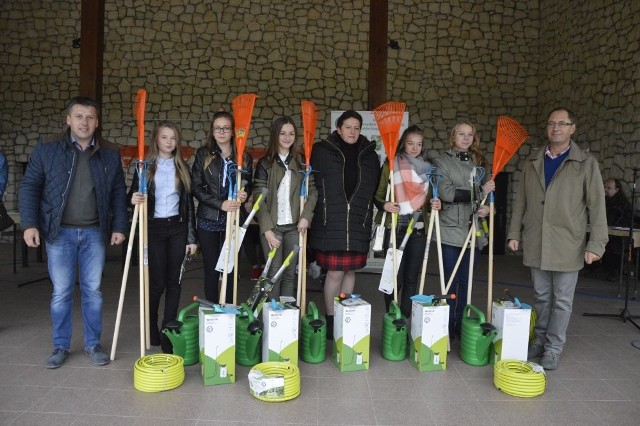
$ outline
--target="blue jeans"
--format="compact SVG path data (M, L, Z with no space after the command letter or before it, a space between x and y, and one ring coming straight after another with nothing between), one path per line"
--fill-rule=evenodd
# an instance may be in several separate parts
M55 241L46 243L49 274L54 287L50 306L52 323L53 347L69 350L72 332L72 315L74 288L76 279L76 266L79 274L79 284L81 295L81 303L84 328L84 343L85 349L90 349L99 344L102 330L102 295L100 289L101 279L105 261L105 245L100 228L71 228L61 227L59 234Z
M450 288L448 294L456 294L456 299L454 300L450 309L449 329L450 337L455 334L460 335L461 324L464 308L467 304L467 295L470 259L470 249L467 249L462 259ZM443 264L445 280L445 284L448 283L462 248L444 244L442 245L443 259ZM475 254L475 260L479 257L480 252L477 248Z

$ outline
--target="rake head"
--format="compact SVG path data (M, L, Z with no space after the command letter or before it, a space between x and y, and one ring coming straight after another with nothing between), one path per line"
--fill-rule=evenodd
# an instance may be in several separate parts
M387 157L389 158L390 169L393 169L393 162L398 144L399 132L403 117L406 108L406 104L401 102L387 102L375 108L373 112L377 125L379 129Z
M146 107L147 93L145 89L139 89L137 92L133 108L133 113L136 118L137 131L138 135L138 153L139 161L142 162L144 161L145 132L145 111Z
M314 103L310 101L301 101L301 106L303 123L304 143L303 145L306 165L310 163L311 152L314 141L318 115L318 111Z
M258 95L252 94L242 94L233 99L232 104L233 113L235 124L235 139L237 154L237 161L238 167L242 168L243 157L246 141L248 137L250 124L255 101Z
M519 148L529 136L527 132L518 121L506 116L499 116L497 130L496 143L493 160L492 173L494 177L499 173L512 157Z

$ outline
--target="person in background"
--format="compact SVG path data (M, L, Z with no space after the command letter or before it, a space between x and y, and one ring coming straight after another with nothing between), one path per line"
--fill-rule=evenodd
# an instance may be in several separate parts
M348 110L341 114L336 123L336 129L325 139L315 143L312 152L311 161L318 197L310 230L309 243L315 254L315 260L320 267L327 269L324 287L324 297L327 319L327 337L332 340L334 310L333 301L341 293L352 294L355 286L355 271L366 265L370 243L372 223L373 200L380 174L380 162L373 143L361 134L362 116L354 110Z
M296 144L298 137L297 127L289 116L276 118L271 125L269 142L265 156L257 163L255 178L256 193L260 193L264 187L268 189L264 207L258 211L257 216L260 229L263 252L268 252L275 247L279 247L272 262L268 275L269 279L275 274L295 245L299 245L299 236L306 233L312 219L317 197L312 174L309 178L309 194L303 210L300 209L300 199L301 187L304 183L303 164L299 148ZM298 255L285 271L279 281L274 285L271 296L277 300L279 296L296 296L295 275Z
M1 149L0 151L0 201L2 200L7 186L8 180L8 166L5 154Z
M633 208L622 190L621 182L618 179L610 178L604 181L605 203L607 222L608 226L617 227L623 227L627 228L632 225ZM624 247L625 237L611 236L601 261L603 270L606 279L611 282L618 281L620 274L620 262Z
M534 290L534 307L537 317L535 328L535 337L529 348L528 359L541 357L540 364L544 369L553 370L558 367L559 359L565 344L567 330L572 310L572 305L579 272L585 264L591 264L602 257L608 238L608 234L604 192L600 170L596 159L580 149L571 137L576 131L575 114L566 107L558 107L549 112L546 122L547 146L536 151L525 161L514 205L507 239L509 248L514 252L519 250L521 240L524 244L523 264L530 267ZM589 223L589 232L587 241L587 227Z
M53 287L51 306L53 352L44 365L51 369L63 366L71 347L73 297L77 272L81 296L82 315L84 327L84 349L93 365L109 364L109 357L100 346L103 301L100 289L107 244L116 245L123 243L128 228L126 188L120 155L117 147L96 135L99 122L99 106L94 100L86 97L75 97L68 102L65 111L68 128L65 134L51 140L40 140L32 153L20 187L19 204L24 241L30 247L37 247L45 240L49 274Z
M195 230L195 216L193 199L191 195L191 184L190 171L182 155L180 131L174 123L164 121L158 123L152 135L146 159L149 164L147 172L148 239L149 285L149 298L150 344L156 346L161 344L161 331L168 322L176 319L181 293L181 286L179 281L181 265L186 254L195 254L197 248ZM145 198L139 187L139 180L136 173L132 183L130 200L133 205L141 204ZM158 310L163 292L165 296L163 319L158 329ZM165 340L163 350L168 353L170 349Z
M437 170L442 176L439 188L439 193L442 205L440 216L444 274L446 284L452 275L454 267L461 253L467 235L470 229L471 221L486 217L489 212L489 206L479 205L484 196L495 189L495 182L485 176L483 185L472 184L472 171L480 172L480 168L486 168L488 163L480 151L480 140L474 125L468 122L459 122L452 128L449 139L450 149L434 160ZM481 249L488 244L487 236L482 233L482 228L479 224L477 227L481 234L476 240L476 247L466 249L448 293L457 295L450 312L449 335L452 339L460 335L463 312L467 302L468 281L470 270L470 250L475 250L474 259L478 259Z
M197 235L204 263L204 287L206 299L215 302L219 300L219 282L220 273L215 269L226 235L227 213L239 211L240 207L246 200L251 190L253 163L251 156L245 151L243 155L243 165L248 173L241 175L248 181L244 188L238 188L238 200L228 199L230 182L230 175L237 175L228 171L236 164L237 153L235 145L234 130L235 125L233 115L221 109L213 115L210 133L206 145L197 150L192 168L192 188L194 196L199 202L197 210ZM226 303L231 303L233 299L233 283L232 274L229 274L226 292Z
M397 175L403 177L402 182L394 181L394 185L401 188L395 192L397 202L386 201L387 190L390 183L390 173L388 159L383 164L380 178L375 196L375 202L378 212L375 221L380 224L383 210L389 213L399 213L396 230L398 247L404 237L410 221L414 212L419 212L417 219L413 225L414 229L404 250L402 260L398 268L397 278L400 306L403 315L410 319L412 302L410 298L416 294L418 280L421 272L423 259L426 245L425 224L428 214L426 173L431 167L423 141L422 131L418 126L412 125L405 130L399 140L394 168ZM384 251L386 252L390 244L391 224L391 214L387 214L384 225L386 229ZM441 206L440 199L431 199L431 209L439 210ZM393 299L393 294L384 294L387 312ZM401 204L406 207L401 209Z

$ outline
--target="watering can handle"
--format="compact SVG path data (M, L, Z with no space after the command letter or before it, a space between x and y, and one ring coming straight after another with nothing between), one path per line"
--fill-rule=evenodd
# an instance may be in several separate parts
M250 322L255 320L253 313L249 307L246 302L241 304L242 310L247 313L248 317L248 318Z
M468 318L469 317L468 312L471 311L476 315L478 316L480 324L481 323L485 323L486 319L484 313L474 306L470 304L469 304L465 306L464 311L464 316Z
M392 301L390 305L389 312L394 318L395 319L401 319L401 311L397 303L398 302Z
M316 305L315 302L311 301L310 301L308 305L308 309L314 320L320 319L319 318L319 313Z
M182 309L179 314L177 320L183 323L184 323L184 317L191 311L195 309L196 311L199 307L200 305L198 302L194 302Z

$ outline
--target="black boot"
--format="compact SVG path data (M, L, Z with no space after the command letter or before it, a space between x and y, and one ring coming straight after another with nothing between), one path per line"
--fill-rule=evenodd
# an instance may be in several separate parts
M332 340L334 339L333 335L334 317L333 315L325 315L326 321L326 334L327 340Z

